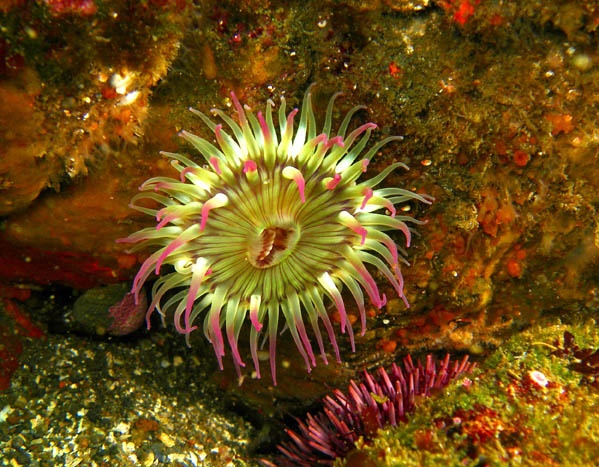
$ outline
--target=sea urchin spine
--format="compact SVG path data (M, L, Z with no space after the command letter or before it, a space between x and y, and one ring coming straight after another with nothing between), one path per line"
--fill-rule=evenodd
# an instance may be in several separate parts
M193 324L202 313L204 333L213 346L221 369L226 337L238 374L244 363L238 348L238 337L248 316L250 323L250 351L259 378L258 344L264 333L269 341L271 373L275 383L275 354L280 312L309 370L316 365L313 349L303 319L308 318L324 362L327 358L319 326L321 320L339 362L340 358L334 331L322 297L327 297L335 306L340 317L341 333L347 332L353 349L353 331L347 315L341 289L346 286L358 306L363 332L366 318L363 290L375 307L381 308L386 301L366 265L385 276L406 304L399 262L404 262L403 252L386 232L397 230L403 233L409 247L411 231L406 223L417 223L410 217L397 214L395 205L415 200L430 204L429 198L398 187L376 188L395 168L408 168L401 162L394 162L372 178L357 182L371 160L384 145L399 138L389 137L366 149L375 123L366 123L348 132L351 118L361 107L354 107L345 117L335 135L331 137L334 95L327 107L323 129L318 133L309 90L304 98L296 131L293 124L299 109L286 113L285 98L281 99L277 125L273 116L273 102L268 100L265 112L253 113L231 94L238 122L219 109L211 112L226 124L230 133L201 112L192 109L214 133L215 144L184 130L180 135L201 153L206 163L200 164L180 154L164 153L180 175L179 179L157 177L147 180L132 201L132 208L155 217L157 225L137 232L119 241L134 244L133 251L148 246L157 249L145 260L134 280L132 291L139 297L143 285L153 272L160 277L154 283L147 319L156 308L164 319L165 313L173 311L176 329L187 336L197 327Z
M471 372L476 365L469 362L469 356L464 356L462 360L451 363L449 354L439 363L429 354L423 366L421 362L414 363L409 355L403 359L403 368L394 363L388 372L382 366L374 374L364 371L361 381L351 381L347 393L337 389L323 399L323 411L315 415L308 414L305 422L298 420L298 432L287 429L290 440L278 447L285 457L279 464L289 464L297 466L332 465L335 459L345 457L354 447L356 441L362 436L368 439L376 435L377 430L386 426L395 426L406 421L406 415L414 410L417 396L429 397L433 391L442 389L462 374Z

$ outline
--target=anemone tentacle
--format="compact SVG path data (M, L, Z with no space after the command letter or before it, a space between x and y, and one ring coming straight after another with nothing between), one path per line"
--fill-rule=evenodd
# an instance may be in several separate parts
M381 308L386 301L375 280L375 272L386 279L406 304L400 263L406 263L404 249L396 245L389 232L400 231L409 247L411 236L410 224L421 223L408 216L398 215L396 205L416 201L430 204L432 198L398 187L376 187L397 168L408 169L402 162L394 162L372 178L362 179L371 159L387 144L402 137L391 136L369 146L376 124L369 122L350 130L352 118L363 106L356 106L345 115L335 134L333 127L334 104L339 92L330 99L321 129L316 122L309 88L300 107L287 113L285 98L273 116L274 103L268 100L264 112L252 112L231 93L235 118L216 108L210 112L223 122L218 123L199 110L191 109L215 135L212 142L184 130L179 135L201 154L202 163L177 153L162 152L179 174L179 178L155 177L144 182L130 204L135 209L154 218L157 225L141 230L120 241L133 244L131 252L150 246L154 251L141 266L132 286L137 301L152 273L160 276L153 286L147 322L155 309L163 316L173 312L176 329L188 338L203 315L203 332L213 346L220 368L228 348L239 374L245 363L238 341L245 327L249 329L250 357L260 378L258 347L261 341L269 340L271 375L276 385L275 358L280 313L309 370L316 365L312 337L324 362L328 363L321 324L338 361L341 356L326 305L331 304L340 318L340 329L354 346L353 330L346 308L344 289L348 290L359 311L362 334L366 325L365 294L375 308Z

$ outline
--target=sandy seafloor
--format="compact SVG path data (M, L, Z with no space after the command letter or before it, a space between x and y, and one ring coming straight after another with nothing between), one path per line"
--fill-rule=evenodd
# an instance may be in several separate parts
M200 365L173 350L166 339L158 347L147 338L128 344L94 340L71 335L49 335L47 339L31 341L22 355L20 368L13 374L11 388L0 396L0 466L90 466L163 465L249 465L236 459L245 452L252 432L251 426L240 417L227 412L216 395L203 394L194 379L203 377ZM154 346L153 351L145 353L149 346ZM178 351L185 351L182 346L177 345Z

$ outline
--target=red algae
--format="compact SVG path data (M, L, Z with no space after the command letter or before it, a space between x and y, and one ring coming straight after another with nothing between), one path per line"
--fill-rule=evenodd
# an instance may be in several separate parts
M47 5L51 15L57 17L68 15L89 16L95 14L97 11L97 7L94 0L44 0L44 3Z
M0 233L0 261L6 266L0 269L0 281L22 281L44 285L57 283L81 289L86 289L98 284L115 282L120 279L114 269L100 264L95 256L65 251L57 251L47 250L31 247L25 247L15 248L14 244L5 241Z
M27 312L23 310L17 302L21 302L30 298L30 289L4 286L0 285L0 392L9 389L12 375L20 366L19 358L24 349L27 339L40 339L45 337L45 333L40 326L33 321Z
M20 338L14 334L11 328L4 325L0 325L0 337L2 344L0 344L0 391L4 391L10 388L11 377L20 365L19 360L19 356L23 350L23 345Z

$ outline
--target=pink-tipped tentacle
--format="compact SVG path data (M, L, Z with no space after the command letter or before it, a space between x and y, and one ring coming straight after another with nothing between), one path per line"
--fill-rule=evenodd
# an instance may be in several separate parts
M244 162L243 173L245 174L255 172L257 169L257 165L255 161L251 160L248 160Z
M364 193L364 198L360 207L360 210L364 210L369 200L373 197L373 193L374 193L372 189L368 187L367 186L364 190L363 195Z
M254 328L258 332L260 332L263 326L263 324L259 322L258 312L260 307L261 296L257 295L252 295L250 299L250 320Z
M232 90L230 94L230 95L239 118L240 123L242 127L247 124L247 119L245 113L245 112L236 95Z
M338 216L340 222L347 227L359 235L360 235L361 239L360 245L364 245L367 235L367 229L364 228L356 218L346 211L341 211Z
M269 127L262 113L263 112L258 111L257 116L262 132L264 140L264 144L267 145L272 144L273 140L272 139L272 135Z
M341 180L341 175L337 173L336 173L333 178L326 182L326 188L329 190L334 190L340 182Z
M206 201L202 207L201 212L200 230L203 231L205 228L210 210L220 207L225 206L228 202L227 196L222 193L217 193L215 196Z
M209 161L210 161L210 164L215 172L219 175L222 175L222 172L219 165L219 161L217 157L213 156L212 156Z
M305 203L305 181L301 172L297 168L290 166L288 166L283 169L282 173L283 177L294 181L297 186L302 203Z

